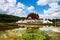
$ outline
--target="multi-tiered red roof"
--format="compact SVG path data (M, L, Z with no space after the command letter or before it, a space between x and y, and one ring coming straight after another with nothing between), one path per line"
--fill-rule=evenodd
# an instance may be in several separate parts
M25 19L30 20L43 20L43 19L38 17L40 16L36 13L32 12L27 16L27 18Z

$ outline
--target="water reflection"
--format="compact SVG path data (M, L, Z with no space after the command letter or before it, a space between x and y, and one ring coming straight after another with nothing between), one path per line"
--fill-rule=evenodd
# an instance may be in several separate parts
M25 28L18 28L16 29L4 31L0 31L0 40L22 40L22 36L21 38L22 34L23 33L26 31L23 31L27 29ZM43 26L42 28L38 28L42 31L42 34L45 30L47 32L48 31L50 33L54 32L53 33L52 35L48 34L51 38L51 40L60 40L59 38L60 36L60 27L52 26ZM51 32L51 31L52 31L53 32Z
M42 28L39 29L42 30L46 30L44 31L50 30L55 32L59 32L60 34L60 27L52 26L45 26Z

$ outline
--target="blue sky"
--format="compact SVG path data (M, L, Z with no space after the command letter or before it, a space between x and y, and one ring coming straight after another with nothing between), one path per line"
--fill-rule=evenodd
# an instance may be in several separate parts
M38 13L41 18L51 18L49 19L56 18L60 18L60 0L0 0L0 14L6 14L13 15L21 17L26 17L30 12L34 12Z
M36 2L38 1L36 0L17 0L17 3L20 2L27 6L31 6L31 5L35 7L34 11L35 11L42 14L44 13L44 9L47 10L50 8L48 4L43 6L40 5L39 7ZM58 3L60 6L60 1Z
M30 6L34 6L35 7L34 11L35 11L42 14L44 13L44 9L47 10L48 10L49 6L47 5L42 6L38 6L36 2L38 1L36 0L17 0L17 3L20 2L29 7Z

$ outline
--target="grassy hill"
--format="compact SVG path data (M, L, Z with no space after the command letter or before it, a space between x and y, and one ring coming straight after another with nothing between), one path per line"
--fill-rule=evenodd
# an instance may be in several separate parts
M0 14L0 23L8 23L15 22L22 19L23 19L24 21L25 17L20 17L11 15L5 14Z

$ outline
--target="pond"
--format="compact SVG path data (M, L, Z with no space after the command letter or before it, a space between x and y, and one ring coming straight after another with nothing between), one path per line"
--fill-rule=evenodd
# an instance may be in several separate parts
M18 29L6 30L6 31L0 31L0 40L25 40L25 39L23 39L23 37L26 37L26 30L27 30L27 28L17 28ZM56 27L56 26L43 26L43 28L39 28L39 32L41 32L41 34L38 35L43 35L45 37L45 39L41 39L41 38L39 40L60 40L60 27ZM23 33L24 35L22 35ZM38 38L36 39L37 40ZM34 40L32 39L32 40ZM25 36L24 35L25 35ZM31 36L31 35L30 36ZM34 36L33 36L34 37ZM36 37L37 37L37 36ZM28 39L29 40L29 39Z

